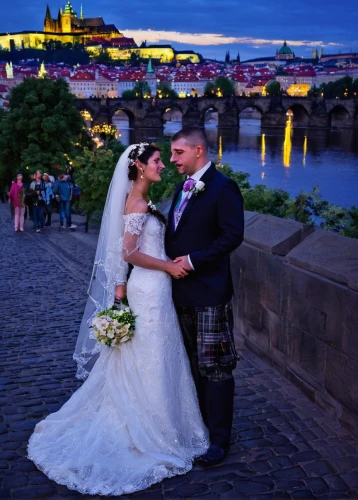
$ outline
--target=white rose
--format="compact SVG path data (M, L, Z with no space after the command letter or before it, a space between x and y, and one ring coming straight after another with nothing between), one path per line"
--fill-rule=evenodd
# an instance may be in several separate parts
M109 339L113 339L114 337L114 332L110 330L107 334L107 336Z
M200 180L196 182L195 186L195 190L198 191L202 191L204 189L205 185L206 184L202 181Z

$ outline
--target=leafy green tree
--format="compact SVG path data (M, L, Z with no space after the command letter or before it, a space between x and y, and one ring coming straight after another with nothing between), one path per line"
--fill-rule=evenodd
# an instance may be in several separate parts
M1 121L0 136L0 167L5 176L11 177L19 170L33 172L37 169L45 170L50 173L56 173L56 166L64 168L66 164L67 158L73 158L84 146L89 144L89 139L82 116L73 104L73 96L70 92L67 82L62 79L55 81L44 79L25 78L23 83L13 88L10 93L9 104L9 110Z
M140 81L138 82L137 82L132 90L125 90L122 95L122 97L127 98L140 98L146 95L151 95L151 90L147 82L145 81Z
M177 92L171 88L170 87L169 85L164 83L160 83L157 87L157 95L161 95L164 98L177 98L178 96Z
M124 90L122 93L122 97L125 98L134 98L135 96L133 92L133 90Z
M118 158L117 159L112 150L101 148L93 152L86 149L81 155L76 157L74 163L76 183L80 186L82 192L79 204L80 208L84 211L88 218L92 217L97 212L102 213L105 203L108 190Z
M208 82L205 87L204 92L204 96L207 97L215 97L216 93L216 88L214 83L212 82Z
M98 56L95 57L96 62L99 63L105 64L113 62L112 61L112 59L107 49L103 48L105 49L102 49Z
M220 92L224 97L228 97L234 95L234 86L233 82L229 78L221 76L220 76L215 79L215 83L216 93Z
M357 97L358 93L358 79L355 79L352 84L352 87L353 97Z
M280 94L281 88L280 84L278 81L274 80L275 81L271 81L266 84L266 91L267 95L272 96L278 95Z

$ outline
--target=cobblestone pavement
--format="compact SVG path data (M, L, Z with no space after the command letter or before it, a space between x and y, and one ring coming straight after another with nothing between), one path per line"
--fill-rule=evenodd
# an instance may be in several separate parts
M2 343L0 347L0 396L2 411L0 417L0 498L29 498L69 499L82 496L50 481L26 457L27 441L36 423L50 413L59 409L80 384L74 377L75 371L72 355L85 302L85 295L94 255L93 237L89 245L84 242L87 236L82 233L73 234L66 230L61 232L57 224L39 234L33 233L28 220L25 234L15 233L9 220L8 206L0 206L0 256L1 262L0 293L2 308ZM149 489L126 498L144 498L161 499L194 497L207 499L246 498L254 499L319 498L358 498L358 441L335 421L312 403L291 384L252 353L245 351L236 371L236 392L234 430L231 451L224 463L208 469L196 467L187 475L175 477Z

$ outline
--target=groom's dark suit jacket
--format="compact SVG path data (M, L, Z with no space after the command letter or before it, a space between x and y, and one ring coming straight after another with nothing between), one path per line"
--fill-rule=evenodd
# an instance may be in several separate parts
M199 307L212 306L226 303L232 298L232 282L230 270L230 253L242 243L244 232L243 198L236 182L221 174L213 163L200 179L205 183L205 189L197 194L193 193L186 206L176 230L174 226L174 208L184 183L180 183L176 189L168 218L168 226L166 234L166 253L172 259L181 256L189 255L195 271L189 273L188 277L179 280L173 279L173 298L176 305Z

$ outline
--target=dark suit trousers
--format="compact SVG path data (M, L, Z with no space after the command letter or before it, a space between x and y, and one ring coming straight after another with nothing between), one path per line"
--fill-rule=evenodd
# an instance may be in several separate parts
M198 365L197 334L197 311L195 307L181 306L176 305L176 308L183 336L186 349L188 355L195 384L198 396L200 408L204 422L208 428L211 443L225 449L229 448L233 416L234 380L231 373L224 372L222 381L216 376L214 380L200 373Z

